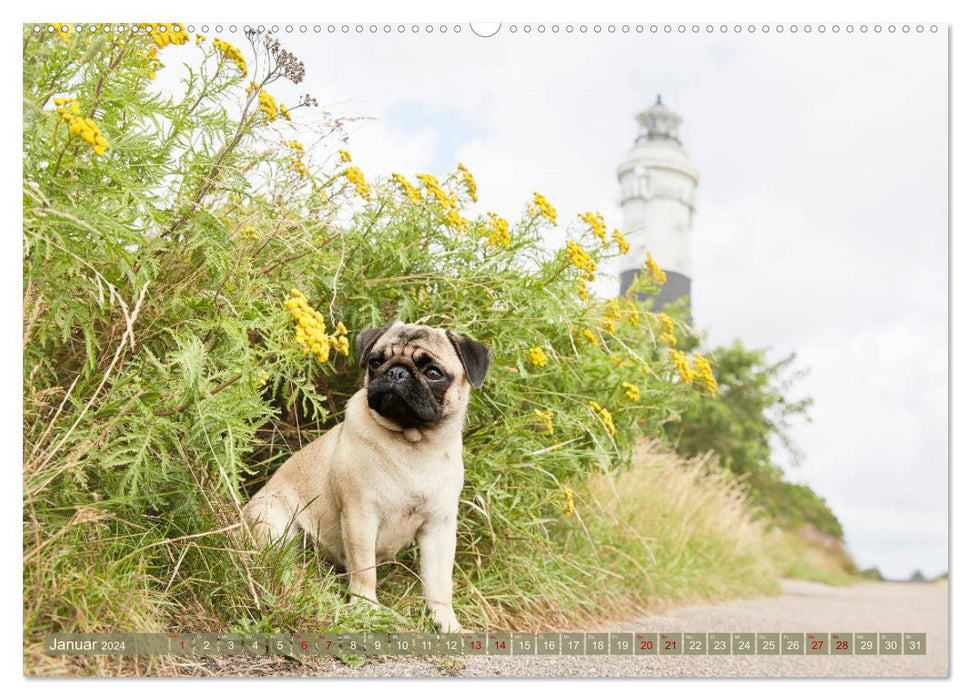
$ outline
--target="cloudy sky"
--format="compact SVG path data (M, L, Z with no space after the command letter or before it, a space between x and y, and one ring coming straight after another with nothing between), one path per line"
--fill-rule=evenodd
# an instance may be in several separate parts
M515 218L535 189L544 193L563 214L599 208L611 226L620 226L616 168L636 135L635 113L650 105L658 92L683 115L682 141L700 173L693 245L693 312L711 345L741 339L749 346L771 348L772 358L794 352L810 374L797 388L815 399L811 424L799 426L794 436L806 459L788 475L811 486L829 502L845 526L849 548L861 566L878 566L887 576L906 577L917 567L932 576L947 570L948 515L947 428L948 83L946 31L855 33L726 35L642 33L575 32L510 32L508 25L492 38L477 38L465 24L461 33L383 33L328 33L326 24L321 32L283 34L284 42L307 64L307 79L298 89L274 91L287 105L307 90L335 115L370 117L349 126L349 149L366 175L451 171L460 160L477 176L481 207Z

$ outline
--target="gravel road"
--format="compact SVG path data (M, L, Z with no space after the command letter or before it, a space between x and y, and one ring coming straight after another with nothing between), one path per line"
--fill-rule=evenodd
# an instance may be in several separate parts
M258 675L377 677L807 677L948 677L948 589L947 584L868 583L842 588L800 581L785 581L783 596L689 607L602 626L600 630L584 631L632 632L926 632L926 655L740 656L470 656L429 659L419 657L370 659L362 667L352 668L330 659L316 659L302 666L286 660L259 666ZM207 669L196 667L196 672L226 674L234 672L215 659Z

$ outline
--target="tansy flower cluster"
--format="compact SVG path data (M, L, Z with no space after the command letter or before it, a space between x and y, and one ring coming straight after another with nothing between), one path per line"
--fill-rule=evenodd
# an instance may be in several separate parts
M251 226L247 226L241 230L240 234L245 240L255 241L259 240L260 236L259 232L255 227Z
M616 320L621 317L621 311L618 298L611 298L606 303L606 312L602 319L605 330L610 333L616 333Z
M200 34L196 34L195 37L195 43L197 46L199 45L207 40L207 36Z
M550 435L554 435L553 418L552 409L541 410L533 408L534 413L539 419L544 428L545 434Z
M430 174L418 174L418 179L425 188L427 193L434 198L439 206L445 213L446 224L458 231L467 231L470 223L461 216L458 200L453 194L446 193L441 187L437 178Z
M542 348L538 347L534 347L529 350L530 360L534 366L542 367L548 365L548 359Z
M675 345L677 344L677 339L674 333L674 321L666 314L661 312L654 315L663 327L663 332L659 337L659 342Z
M648 251L645 263L645 267L651 276L659 285L663 286L666 282L666 274L658 265L653 258L652 254Z
M306 165L303 160L303 156L305 152L303 144L296 140L289 140L282 143L293 150L295 154L291 163L291 169L303 178L308 175L308 170Z
M564 514L568 516L573 514L575 510L575 505L572 490L568 487L563 486L562 491L564 503L563 508Z
M235 63L244 78L248 73L246 61L241 52L233 45L218 38L213 40L213 46L222 53L225 58Z
M588 340L591 344L595 345L599 345L599 340L595 334L589 329L585 329L581 334L584 338Z
M169 28L165 31L160 31L159 26L166 26L164 25L154 25L150 36L158 48L164 48L170 44L177 45L185 44L190 38L189 34L182 29Z
M70 47L72 30L71 26L64 23L55 23L50 25L54 29L57 36L62 42Z
M97 124L90 118L84 118L80 116L80 106L76 99L70 98L54 98L54 103L57 107L56 111L68 125L69 135L80 135L83 140L91 146L97 156L103 155L109 146L107 139L103 136Z
M612 234L613 240L617 243L620 254L625 254L629 251L630 245L622 233L619 229L615 229Z
M628 399L633 402L638 402L640 398L640 393L639 388L635 385L631 383L627 382L622 382L622 386Z
M284 117L288 121L292 121L291 115L288 109L281 103L279 105L279 111L280 115Z
M371 189L365 179L361 170L355 166L350 166L343 171L346 178L354 187L359 196L366 200L370 200L371 196Z
M269 374L267 370L261 369L254 382L254 386L256 389L260 389L265 386L269 378Z
M669 356L675 365L682 380L687 384L693 383L695 377L695 372L690 366L684 353L671 347L669 350Z
M393 173L391 180L412 203L416 204L421 201L421 193L419 189L415 187L402 175L398 173Z
M511 241L509 222L494 212L487 212L490 221L480 229L479 235L486 238L486 245L496 248L507 248Z
M600 240L603 247L608 245L606 234L606 226L603 217L600 213L588 212L584 214L578 215L581 220L589 226L594 236Z
M459 163L457 169L462 181L465 186L470 198L474 202L478 202L477 191L477 185L470 171L461 163Z
M713 396L717 394L717 382L714 378L710 364L707 359L699 355L693 355L693 362L697 371L696 375L696 379L703 389Z
M296 341L305 354L313 353L320 362L326 362L329 358L330 351L332 347L341 354L347 356L349 352L349 342L347 336L347 331L343 324L339 322L333 334L327 335L322 315L310 306L304 294L296 289L292 289L290 298L284 303L291 315L297 323L296 334Z
M579 243L572 241L567 241L566 246L568 259L571 265L582 272L581 279L588 281L595 281L596 263L583 247Z
M351 162L352 158L349 152L343 148L338 151L341 162L347 163Z
M640 318L638 310L635 304L629 298L626 302L628 313L627 319L631 326L639 326Z
M533 201L529 206L529 211L535 215L538 215L545 219L551 224L555 226L556 224L557 211L542 194L535 192Z
M273 122L278 118L279 110L275 100L266 90L261 89L258 96L260 111L263 112L267 122Z
M609 434L613 437L616 433L616 430L612 416L608 409L602 407L595 401L590 401L589 404L590 407L601 421Z

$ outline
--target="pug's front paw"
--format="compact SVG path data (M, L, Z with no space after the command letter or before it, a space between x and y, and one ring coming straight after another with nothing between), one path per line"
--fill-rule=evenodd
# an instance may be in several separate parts
M460 624L457 619L454 612L450 606L436 605L430 606L429 610L434 625L439 632L444 634L453 633L460 633L466 631Z

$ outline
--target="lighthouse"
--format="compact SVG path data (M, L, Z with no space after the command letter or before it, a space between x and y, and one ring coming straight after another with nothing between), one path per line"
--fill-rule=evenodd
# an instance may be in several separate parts
M639 127L638 137L617 171L620 186L623 231L631 245L629 251L620 258L620 293L626 292L638 270L642 270L648 251L666 274L666 282L655 297L655 308L659 309L676 300L687 297L690 311L691 273L691 234L698 174L682 145L679 134L682 117L662 102L660 94L656 102L636 117Z

